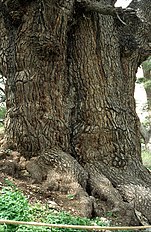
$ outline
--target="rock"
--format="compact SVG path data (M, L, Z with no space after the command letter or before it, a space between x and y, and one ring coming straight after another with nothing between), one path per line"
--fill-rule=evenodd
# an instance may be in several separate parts
M47 206L51 209L58 209L59 207L56 202L49 200L47 202Z
M28 171L26 170L21 170L21 172L20 172L22 176L26 177L30 177L30 175Z
M104 217L100 217L100 221L101 221L107 226L109 226L111 223L111 221Z
M12 157L15 162L16 160L17 164L20 160L20 153L16 151L12 151L11 154Z
M19 169L16 163L17 162L15 162L11 160L0 160L0 171L9 175L13 176L13 177L17 175L18 175L18 171Z
M26 159L22 156L21 155L19 163L20 167L22 170L25 169L26 169L26 163L27 163Z

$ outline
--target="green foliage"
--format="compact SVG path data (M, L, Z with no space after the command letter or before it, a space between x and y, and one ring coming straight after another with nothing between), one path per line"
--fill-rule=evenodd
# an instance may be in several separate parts
M105 214L109 217L112 217L114 213L110 211Z
M147 132L150 127L151 117L150 116L146 116L144 121L142 123L143 127L146 128ZM143 110L145 111L145 110L145 106ZM147 109L146 110L148 110L148 108L146 106Z
M6 185L13 188L14 190L18 190L17 189L14 183L8 179L6 178L4 178L4 181L5 185Z
M147 60L142 63L143 69L147 71L151 70L151 58L150 56Z
M27 199L25 197L20 191L15 188L10 187L6 187L2 189L0 197L0 218L3 219L24 221L28 221L30 219L29 210L30 209L28 203ZM7 225L5 229L5 231L10 232L16 231L17 226L15 225Z
M73 194L68 194L67 197L68 199L73 200L75 197L75 195Z
M138 78L136 81L136 83L140 84L143 83L144 83L144 77L140 77L142 78Z
M134 232L136 230L115 230L117 231L113 231L116 232Z
M5 106L1 106L0 109L0 119L4 119L5 117L6 111L6 107Z
M47 218L47 222L57 224L66 224L79 225L90 226L95 225L102 226L104 225L104 226L107 224L104 224L98 219L100 218L96 218L93 220L87 219L89 218L74 217L68 213L64 212L55 212L52 214L48 214ZM51 228L53 229L50 231L57 232L75 232L86 232L87 230L68 229Z
M15 231L18 232L51 232L52 231L51 228L42 227L32 226L19 226L17 230Z
M44 206L40 204L36 204L32 207L28 202L27 198L23 195L23 193L18 190L13 183L6 179L5 182L7 185L7 187L5 187L1 190L0 201L0 219L4 219L22 221L37 221L54 224L62 224L85 225L97 225L102 226L107 224L103 223L97 218L93 220L86 218L75 217L65 212L60 212L53 210L48 209L47 206ZM13 225L0 225L0 231L3 232L51 232L49 231L58 232L86 232L86 230L63 229L59 228L36 227L36 226Z
M147 150L143 150L142 153L142 158L144 166L151 170L151 152Z
M5 226L4 225L0 225L0 230L1 232L5 232L6 230L5 231Z
M144 83L145 90L146 89L150 89L151 87L151 80L146 80Z

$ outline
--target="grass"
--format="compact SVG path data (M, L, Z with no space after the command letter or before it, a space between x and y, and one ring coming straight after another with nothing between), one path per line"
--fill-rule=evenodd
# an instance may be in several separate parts
M33 221L49 223L54 224L66 224L81 225L85 225L90 226L88 225L108 226L105 223L100 221L99 218L94 218L96 219L91 220L87 218L75 217L70 214L66 212L59 212L48 208L47 205L41 205L40 203L32 205L29 204L28 199L24 196L22 192L15 187L13 183L10 183L9 181L7 182L8 186L2 188L0 198L0 219L16 220L21 221ZM72 232L86 232L86 230L63 229L59 228L34 227L34 226L12 225L0 225L0 232L51 232Z
M5 187L1 190L0 201L0 217L1 219L14 220L29 221L30 219L30 207L27 200L22 193L18 191L15 187ZM1 229L0 231L14 232L18 230L15 229L17 228L16 225L1 225L0 229Z

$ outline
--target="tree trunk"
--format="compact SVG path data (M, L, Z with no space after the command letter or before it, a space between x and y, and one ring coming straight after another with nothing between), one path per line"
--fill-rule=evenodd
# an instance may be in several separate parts
M136 15L130 17L126 14L116 16L96 13L92 9L86 10L86 5L73 0L67 1L40 0L26 1L8 1L1 4L1 47L2 53L0 65L3 75L7 77L6 92L7 106L6 131L8 141L12 141L17 144L17 148L29 161L27 165L28 170L36 181L42 182L44 187L69 193L74 193L85 209L83 216L101 215L103 207L108 210L112 210L125 219L126 224L142 223L138 216L140 212L151 224L151 197L150 193L151 183L151 176L147 169L142 165L140 143L140 124L135 109L134 91L137 68L141 60L147 57L146 53L142 55L141 50L146 41L142 34L145 30L144 25ZM136 26L140 23L141 30ZM109 1L102 1L106 5ZM131 27L133 21L135 28ZM139 46L135 39L139 40ZM97 204L94 198L98 199Z

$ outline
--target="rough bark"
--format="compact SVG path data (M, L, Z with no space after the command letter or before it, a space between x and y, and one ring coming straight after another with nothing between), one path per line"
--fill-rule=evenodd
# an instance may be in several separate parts
M7 107L6 132L8 141L12 140L16 144L18 149L29 161L27 165L28 170L36 181L42 182L44 187L69 193L73 191L85 209L84 216L100 215L102 208L112 210L125 218L125 224L142 223L138 216L139 212L145 217L147 221L151 223L151 197L150 193L151 183L151 176L147 169L143 167L141 159L139 121L135 109L134 91L137 67L150 53L150 20L150 1L141 1L143 7L141 13L136 9L136 14L131 10L120 10L110 6L104 15L100 9L112 3L109 1L101 1L97 6L97 12L93 1L56 1L50 0L16 1L1 1L1 29L1 54L0 71L7 77L6 90ZM142 21L142 17L146 17L147 22ZM109 8L115 13L111 15ZM100 203L94 201L98 198Z

